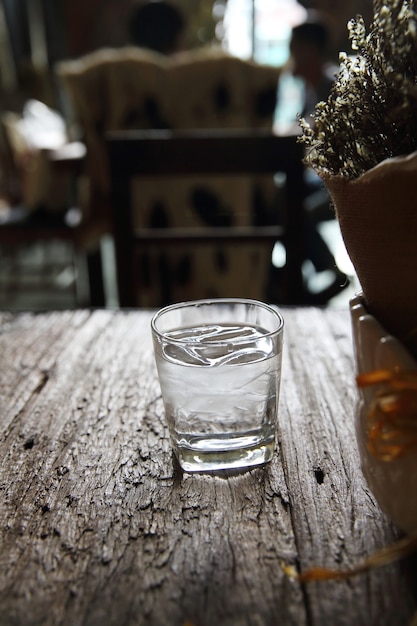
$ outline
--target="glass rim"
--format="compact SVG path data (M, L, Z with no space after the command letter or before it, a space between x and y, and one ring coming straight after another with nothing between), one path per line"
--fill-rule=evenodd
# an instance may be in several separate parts
M164 314L175 310L202 306L207 305L238 305L236 304L251 305L263 309L274 316L277 320L277 327L270 331L268 329L262 337L267 338L278 334L283 331L284 323L284 319L281 313L278 309L271 305L258 300L246 298L236 298L212 298L184 301L168 305L161 308L152 316L151 323L152 332L160 339L168 340L174 344L182 345L189 343L189 339L180 339L166 336L166 332L161 331L157 327L157 322ZM230 343L229 339L209 342L212 346ZM247 337L237 338L232 339L234 343L247 342Z

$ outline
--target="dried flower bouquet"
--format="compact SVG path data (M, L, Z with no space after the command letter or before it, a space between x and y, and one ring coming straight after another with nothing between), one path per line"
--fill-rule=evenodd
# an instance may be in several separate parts
M416 358L417 355L417 0L374 0L374 19L367 32L363 19L359 16L348 24L353 56L342 54L340 70L328 100L317 105L312 127L304 120L300 120L303 141L306 146L306 162L321 176L331 195L345 243L361 284L368 309L390 333L397 337Z

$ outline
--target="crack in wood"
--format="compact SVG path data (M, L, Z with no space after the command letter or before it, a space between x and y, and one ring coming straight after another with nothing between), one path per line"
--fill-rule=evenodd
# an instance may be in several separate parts
M319 485L323 484L325 475L323 471L320 467L318 467L314 469L314 473L317 484Z

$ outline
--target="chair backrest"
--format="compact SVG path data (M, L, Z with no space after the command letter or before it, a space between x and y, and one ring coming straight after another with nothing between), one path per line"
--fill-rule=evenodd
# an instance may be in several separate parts
M302 283L301 268L303 257L302 199L303 195L303 149L294 136L282 137L265 130L233 130L188 131L121 131L108 134L107 140L110 169L111 200L113 212L119 298L122 307L147 306L146 292L158 279L164 284L161 290L162 298L159 302L149 302L149 306L158 306L173 300L220 296L263 297L265 285L256 284L260 274L251 272L256 263L256 249L262 246L268 250L270 260L274 241L283 240L287 256L282 303L296 304L302 302ZM246 225L238 227L231 223L209 228L164 228L162 222L159 228L137 228L132 213L134 189L132 182L137 176L149 178L184 175L197 177L202 174L226 176L238 174L248 176L278 173L285 173L286 183L284 228ZM225 292L220 288L221 272L214 277L217 282L205 291L201 289L207 269L204 244L211 244L218 256L226 245L233 250L228 258L237 260L237 267L230 269L231 279L224 284ZM194 245L193 275L186 285L186 289L173 298L169 283L181 265L181 258L177 257L178 269L164 262L164 254L169 245L181 255L189 244ZM157 269L157 275L149 275L149 254L153 252L157 255L152 266ZM159 182L154 180L153 188L158 188Z
M72 106L74 115L81 126L87 147L87 179L92 199L87 208L93 220L109 207L109 165L103 137L109 131L143 129L272 129L280 69L237 58L219 49L210 48L188 51L168 57L146 50L133 47L98 51L74 61L65 61L58 65L57 74ZM156 187L153 180L142 178L140 192L132 198L136 227L163 226L198 228L222 224L247 227L253 223L268 223L272 219L275 191L271 176L254 180L247 176L226 179L224 173L219 176L194 176L191 182L184 171L182 176L160 178ZM231 292L238 288L233 274L247 274L253 296L261 296L270 265L271 250L259 244L243 251L235 250L232 256L225 247L215 249L207 243L193 250L190 242L187 255L166 245L163 259L155 246L142 260L143 276L148 276L149 289L141 289L143 305L153 306L163 301L188 295L197 275L204 276L199 283L201 293ZM158 265L161 285L165 280L164 295L157 292L155 274ZM175 295L170 288L176 283Z
M116 130L141 129L272 128L277 95L278 80L281 72L280 68L260 64L235 57L217 48L205 48L187 51L168 57L149 50L129 46L119 49L105 49L96 51L76 60L64 61L56 65L56 74L68 109L67 116L80 125L88 150L89 173L95 184L107 191L108 166L104 143L105 133Z

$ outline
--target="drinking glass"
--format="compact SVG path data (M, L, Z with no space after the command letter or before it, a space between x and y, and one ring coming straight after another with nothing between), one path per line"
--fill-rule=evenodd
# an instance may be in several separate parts
M265 463L271 460L274 450L279 397L284 321L279 311L259 301L232 298L193 301L170 305L158 311L152 318L151 325L156 364L167 421L174 451L182 468L188 472L247 467Z

